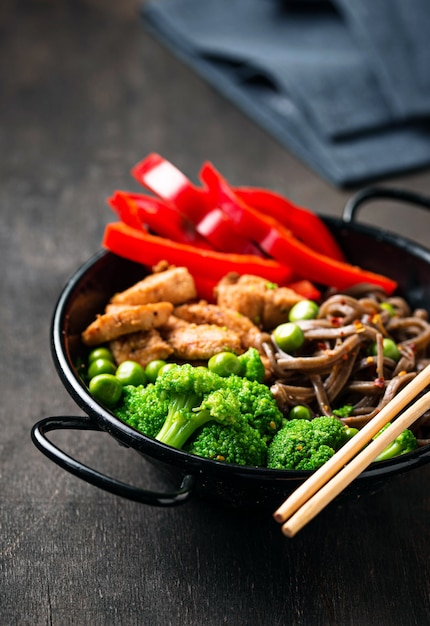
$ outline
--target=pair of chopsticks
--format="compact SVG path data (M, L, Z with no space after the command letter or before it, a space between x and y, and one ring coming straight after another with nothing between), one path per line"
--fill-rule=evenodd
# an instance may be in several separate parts
M332 457L296 490L285 501L273 514L274 520L282 524L282 533L291 538L309 522L354 480L399 434L409 427L426 411L430 408L430 391L416 400L417 396L430 384L430 364L409 383L369 422ZM372 439L388 422L392 422L378 437ZM399 413L408 405L411 405L401 414Z

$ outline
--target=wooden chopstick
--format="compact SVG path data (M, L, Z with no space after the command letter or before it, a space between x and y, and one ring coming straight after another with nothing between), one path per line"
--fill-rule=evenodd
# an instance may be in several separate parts
M430 392L418 399L380 435L376 439L371 440L386 424L390 422L430 384L430 364L408 384L364 427L328 461L286 499L284 503L272 514L276 522L283 523L282 530L287 537L292 537L358 476L378 455L390 443L404 430L410 426L417 418L430 408Z

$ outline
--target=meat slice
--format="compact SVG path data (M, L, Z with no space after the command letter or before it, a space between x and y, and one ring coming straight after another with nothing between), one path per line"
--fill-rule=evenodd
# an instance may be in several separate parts
M111 304L122 304L135 305L165 301L168 301L175 305L197 298L197 293L195 283L193 278L186 267L173 267L163 271L151 274L129 288L122 292L115 294L111 299Z
M241 275L234 273L230 273L217 284L215 291L218 305L223 308L235 310L247 317L256 325L266 330L270 330L282 323L288 321L288 314L293 305L303 298L292 289L285 287L278 287L261 277L250 275Z
M197 324L215 324L221 327L226 327L231 330L236 332L240 337L243 348L246 349L250 347L260 348L263 341L268 338L266 333L264 333L247 317L236 310L230 309L213 304L210 304L205 301L200 301L195 303L185 304L175 307L174 311L174 315L189 322Z
M173 349L160 335L157 329L152 329L148 331L142 331L123 336L111 341L109 347L114 357L116 363L119 364L124 361L130 360L138 362L144 367L151 361L159 359L165 360L173 353Z
M214 324L201 324L189 323L172 315L169 319L168 323L160 329L160 333L165 340L173 349L174 356L179 359L188 361L207 360L213 355L226 350L238 353L243 351L241 343L240 336L235 332L223 326L218 326Z
M143 330L145 331L165 324L173 310L173 304L169 302L160 302L136 306L132 306L101 314L82 332L82 341L88 346L93 346L108 342L120 336Z

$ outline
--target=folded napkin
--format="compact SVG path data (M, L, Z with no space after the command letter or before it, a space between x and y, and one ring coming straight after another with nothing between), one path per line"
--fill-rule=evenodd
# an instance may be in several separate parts
M430 79L425 71L430 48L414 9L420 10L426 30L430 10L424 6L425 0L409 0L406 7L415 15L406 17L404 31L397 23L406 11L401 0L362 0L356 8L347 0L282 0L158 0L142 6L142 14L145 25L176 54L318 173L336 185L348 186L430 164ZM372 28L364 28L369 15L372 21ZM385 49L391 58L384 65ZM413 37L416 29L422 36ZM403 93L403 84L407 85L407 93Z

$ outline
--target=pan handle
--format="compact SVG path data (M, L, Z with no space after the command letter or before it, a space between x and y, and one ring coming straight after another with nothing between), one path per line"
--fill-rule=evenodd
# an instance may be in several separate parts
M191 475L185 475L178 490L170 493L161 493L149 491L136 487L127 484L105 475L83 464L71 457L51 442L45 435L50 431L68 429L82 430L103 431L97 424L87 416L59 416L44 418L34 425L31 432L32 441L39 450L55 463L72 474L101 489L134 501L154 506L165 507L178 505L187 501L191 495L195 478Z
M342 216L342 220L347 223L353 223L357 210L367 202L377 199L386 200L393 200L419 206L422 208L430 209L430 197L418 192L402 189L378 187L367 187L357 193L349 199L344 208Z

